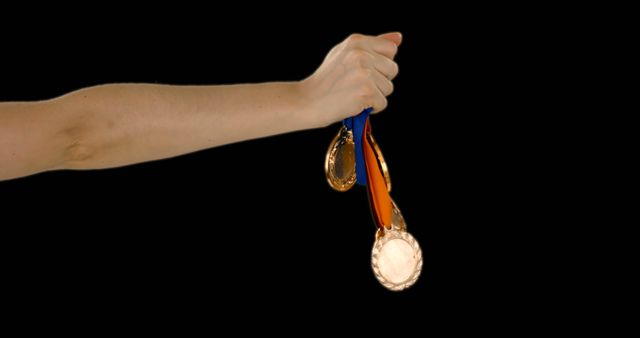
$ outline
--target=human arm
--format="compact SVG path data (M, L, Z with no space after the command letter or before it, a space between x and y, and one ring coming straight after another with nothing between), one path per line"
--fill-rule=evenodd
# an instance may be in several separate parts
M391 81L397 73L397 65L392 61L402 38L399 34L387 34L380 37L353 35L333 48L316 72L305 80L297 82L211 86L179 86L144 84L114 84L85 88L51 100L35 102L14 102L0 103L0 180L14 178L54 169L94 169L114 167L171 157L215 146L294 131L322 127L357 113L365 107L373 106L377 113L386 107L386 97L394 89Z

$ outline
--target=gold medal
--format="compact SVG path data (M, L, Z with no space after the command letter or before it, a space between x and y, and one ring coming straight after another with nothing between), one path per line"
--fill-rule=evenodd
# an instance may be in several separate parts
M394 291L399 291L409 287L417 281L422 269L422 253L419 245L415 238L406 231L406 224L402 215L396 204L393 202L392 225L392 230L386 230L383 228L379 228L373 248L371 261L373 270L376 277L383 286Z
M416 282L421 272L423 264L422 251L416 239L408 233L406 223L403 216L395 202L390 198L391 184L390 176L387 164L378 145L371 134L371 128L367 115L371 109L365 111L355 118L345 120L344 125L331 143L325 159L325 172L329 185L334 189L341 192L346 191L353 187L358 179L362 179L362 185L366 185L371 209L374 221L378 229L372 251L371 261L373 272L380 283L389 290L398 291L408 288ZM356 160L356 141L359 147ZM366 175L361 177L363 167ZM356 174L356 161L358 165L358 174Z
M325 172L329 185L335 190L343 192L349 190L356 182L355 146L352 132L347 130L343 125L339 132L330 144L325 160Z

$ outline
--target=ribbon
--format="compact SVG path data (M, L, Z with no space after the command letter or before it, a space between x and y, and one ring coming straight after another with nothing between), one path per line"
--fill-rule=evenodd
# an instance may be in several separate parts
M343 124L348 130L353 130L355 151L356 167L356 183L363 186L367 186L367 179L366 166L363 151L363 141L365 125L368 120L369 114L372 112L373 108L367 108L356 116L343 120Z
M368 119L366 122L363 138L363 148L364 158L366 165L366 172L368 179L368 194L376 225L381 228L391 229L392 223L392 203L385 178L378 164L378 159L373 146L370 141L370 137L371 129Z
M378 160L373 146L367 137L371 132L371 126L368 118L373 108L367 108L354 117L343 120L343 124L348 130L352 130L354 136L354 140L356 163L356 180L357 184L367 187L370 204L375 223L380 228L390 229L392 217L392 204L385 178L378 164Z

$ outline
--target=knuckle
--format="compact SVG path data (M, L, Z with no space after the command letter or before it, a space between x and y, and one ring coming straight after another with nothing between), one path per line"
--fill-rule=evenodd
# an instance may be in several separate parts
M386 98L384 97L382 97L382 98L377 105L376 109L379 111L386 109L388 102Z
M389 81L388 92L387 90L387 95L390 95L394 90L394 86L393 82Z
M362 61L366 58L367 54L365 51L358 49L350 49L352 50L348 51L347 57L348 57L350 61L358 62Z
M348 46L353 46L353 44L357 43L363 39L364 37L364 35L356 33L349 35L345 41Z
M392 77L396 77L398 75L399 71L399 67L397 63L396 62L392 62Z

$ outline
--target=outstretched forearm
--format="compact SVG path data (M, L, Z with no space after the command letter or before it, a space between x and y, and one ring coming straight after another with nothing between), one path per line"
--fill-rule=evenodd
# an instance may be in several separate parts
M306 110L310 107L306 102L299 82L277 83L213 86L180 86L137 84L119 84L99 86L80 90L59 98L57 104L68 108L72 127L68 128L70 145L65 167L77 169L106 168L165 158L234 142L316 127L319 126L309 117L316 115Z
M93 169L114 167L170 157L220 145L304 129L321 127L356 114L366 107L374 107L374 114L386 108L386 98L393 90L392 79L398 74L398 66L393 60L401 41L401 34L389 33L377 37L354 34L333 48L315 73L300 82L212 86L180 86L141 84L115 84L98 86L79 90L55 99L37 102L16 102L0 103L0 180L14 178L54 169Z

